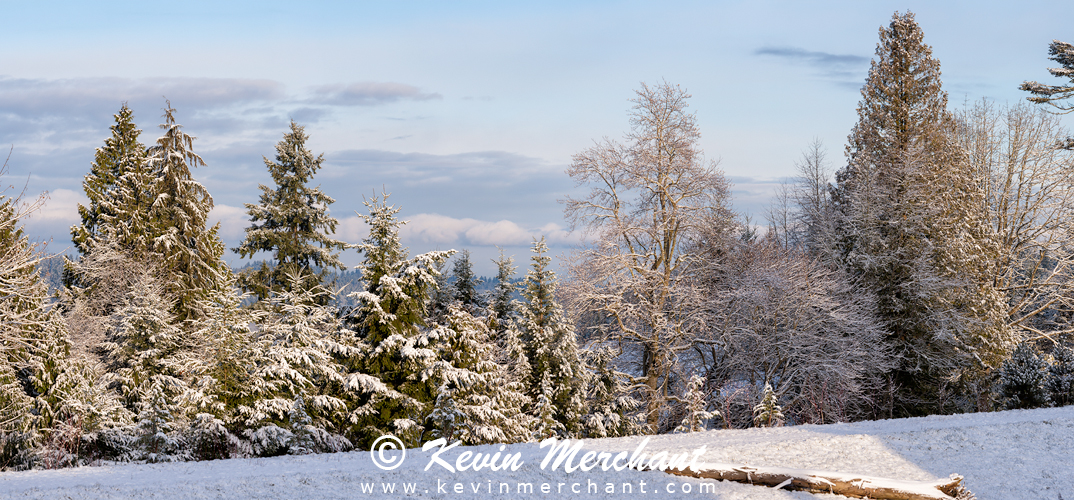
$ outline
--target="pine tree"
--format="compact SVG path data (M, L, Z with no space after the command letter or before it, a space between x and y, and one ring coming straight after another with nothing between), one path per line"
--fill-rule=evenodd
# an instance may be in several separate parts
M548 247L542 238L533 242L533 254L531 268L524 280L523 302L518 328L524 343L531 371L528 384L528 394L536 407L531 413L543 421L552 414L557 423L554 427L545 426L545 432L556 432L563 436L573 436L578 435L582 418L585 412L584 391L585 373L573 327L563 315L561 308L555 299L556 279L555 274L549 267L551 259L546 255Z
M359 267L363 289L350 295L358 304L346 321L354 336L340 342L350 348L340 353L347 371L344 386L361 395L349 400L346 421L349 430L347 434L357 446L366 447L383 433L392 433L411 446L418 445L425 430L424 423L434 401L436 389L422 375L438 357L436 339L430 337L424 322L429 292L437 280L437 266L449 258L453 251L436 251L409 257L399 241L398 227L406 222L395 219L399 209L387 204L388 195L364 202L370 213L362 216L370 228L370 233L357 248L365 257Z
M501 248L499 258L493 261L497 265L496 286L489 298L489 307L494 323L494 330L499 332L506 328L510 321L517 317L517 303L513 298L517 286L510 281L515 271L513 258L505 256Z
M1063 406L1074 404L1074 349L1062 345L1056 347L1053 353L1053 362L1048 368L1048 375L1045 385L1051 400L1057 406Z
M317 295L329 294L320 284L307 290L297 286L303 277L293 270L286 277L291 280L291 285L268 298L269 313L258 327L255 339L246 349L250 351L244 362L249 364L253 372L246 378L241 372L236 382L245 382L244 387L232 396L241 403L237 410L247 428L255 428L273 425L285 428L290 426L290 415L294 410L296 398L304 398L302 413L308 415L315 426L322 429L335 429L334 423L346 412L346 394L341 389L343 382L343 367L336 362L334 354L343 348L337 343L341 322L328 307L319 305L322 301Z
M587 400L588 412L583 421L583 435L590 438L618 437L641 433L640 416L637 411L641 407L641 403L627 392L626 387L627 376L615 370L612 363L616 355L607 347L588 352L591 357L588 364L591 372L587 382Z
M456 305L451 307L446 324L435 329L429 336L437 340L439 358L426 371L424 376L437 385L435 402L428 420L432 438L444 437L450 441L460 441L468 445L525 441L529 438L530 418L522 412L527 401L522 383L512 378L505 367L494 362L496 348L486 324Z
M204 166L204 161L192 149L194 137L185 133L175 119L175 110L166 100L165 122L160 126L164 133L148 151L150 168L153 175L152 192L155 196L150 212L150 231L153 251L162 256L167 276L168 295L176 297L175 312L177 321L202 318L205 313L198 308L199 301L213 290L222 287L228 280L230 269L222 259L224 247L218 236L219 224L210 228L206 226L209 213L213 207L213 199L204 186L192 178L191 167Z
M470 252L464 249L455 259L452 274L454 280L452 284L454 299L461 305L463 309L472 314L484 307L484 300L476 288L481 284L481 280L474 275L470 258Z
M1004 361L999 371L999 391L1008 408L1038 408L1049 405L1049 398L1045 386L1047 374L1047 362L1038 355L1034 347L1028 342L1022 342L1017 347L1009 359Z
M708 421L717 416L719 416L719 412L710 412L705 409L708 403L705 393L703 392L704 380L701 376L694 374L687 383L683 397L686 414L679 426L675 430L675 432L698 432L706 429Z
M289 269L297 269L303 278L300 285L307 288L323 283L330 268L345 269L335 250L345 250L348 245L329 236L334 233L339 221L329 215L328 208L335 200L328 196L319 188L308 188L314 174L322 167L323 155L314 156L306 147L307 136L303 127L291 121L290 130L276 146L275 161L264 158L265 164L275 183L275 188L259 185L262 192L259 204L245 204L252 223L246 230L246 237L234 251L245 259L260 251L273 252L274 265L263 264L260 269L243 275L241 280L243 288L253 293L260 299L265 299L271 291L277 291L289 283L285 276Z
M90 173L84 177L83 188L89 200L89 206L77 205L82 223L71 228L72 238L76 248L83 255L88 254L99 239L117 230L115 213L109 202L115 195L114 191L121 182L121 178L129 172L144 171L146 162L146 147L137 140L142 130L137 129L133 119L133 113L124 102L118 113L114 115L115 123L111 128L112 135L105 142L104 147L97 149Z
M953 115L946 110L947 95L941 88L939 62L933 58L912 13L895 14L889 26L880 30L880 41L858 106L859 120L848 139L846 167L838 172L832 198L838 213L839 254L853 278L877 296L878 313L903 364L894 371L896 384L904 388L900 403L904 412L936 411L937 389L945 379L957 379L966 390L1002 359L1008 347L1002 295L992 286L999 247L984 208L984 195L976 174L955 139Z
M766 427L780 426L784 421L785 417L779 404L777 395L769 383L766 382L761 402L754 407L754 423L759 426Z

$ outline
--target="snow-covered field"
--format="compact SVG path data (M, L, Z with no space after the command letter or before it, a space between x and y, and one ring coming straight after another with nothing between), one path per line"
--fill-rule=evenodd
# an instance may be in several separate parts
M532 444L506 446L495 463L502 464L506 455L520 453L517 470L449 471L438 463L430 463L434 450L411 449L401 467L387 472L376 467L369 452L169 464L129 464L61 470L0 473L0 498L147 499L255 498L280 499L389 498L666 498L776 499L834 497L734 483L715 483L711 490L700 494L703 482L654 471L603 471L599 464L589 472L542 469L541 462L548 450ZM896 479L929 480L957 473L965 476L965 485L980 499L1074 499L1074 411L1074 407L921 418L833 425L723 431L651 437L643 451L650 455L662 451L692 453L705 445L698 461L834 471ZM634 453L644 437L586 441L584 450ZM497 453L499 445L448 449L438 456L453 467L464 452ZM465 466L473 459L462 457Z

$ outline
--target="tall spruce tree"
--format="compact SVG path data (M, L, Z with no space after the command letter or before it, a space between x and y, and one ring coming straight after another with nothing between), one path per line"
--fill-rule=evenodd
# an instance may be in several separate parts
M115 231L116 214L114 205L111 201L116 195L115 190L119 186L122 177L128 173L144 170L146 161L146 148L138 139L141 132L136 126L133 120L133 113L124 102L118 113L114 115L115 123L111 128L112 135L105 141L105 145L97 149L90 173L84 177L83 187L89 202L89 206L77 205L82 224L71 227L72 238L76 248L82 255L89 254L98 238L106 237L109 231Z
M148 151L150 168L153 175L152 192L155 196L150 212L150 229L152 236L153 250L162 257L166 273L167 294L176 300L174 309L177 321L202 318L204 314L199 305L211 292L227 283L230 269L222 259L224 247L218 236L219 224L207 228L208 215L213 207L213 199L204 186L193 178L190 167L205 166L201 157L192 150L194 137L185 133L175 119L175 111L166 100L165 123L159 125L164 133Z
M846 150L848 165L839 172L832 196L838 212L839 255L856 280L877 296L879 315L902 362L895 372L895 383L903 388L900 409L908 414L939 411L940 388L953 379L969 392L985 370L998 366L1009 344L1003 324L1002 296L991 284L998 248L994 233L984 210L984 195L976 175L954 137L954 121L941 86L939 61L935 60L912 13L894 15L889 26L880 28L880 41L858 106L859 120L851 132Z
M240 276L241 286L261 299L289 284L285 276L288 272L298 272L301 277L301 287L308 288L322 284L329 268L346 269L333 250L345 250L348 245L329 236L334 233L339 221L329 215L328 208L335 200L327 195L319 187L313 188L308 186L323 161L323 155L314 156L305 146L308 137L303 128L291 120L290 130L276 146L275 160L263 159L275 184L275 188L260 184L262 192L259 204L245 204L251 223L241 244L234 251L245 259L260 251L273 252L274 265L263 264L261 268ZM316 274L313 268L321 268Z
M564 317L563 312L555 297L556 277L550 266L547 246L543 237L534 241L531 269L525 277L520 319L518 325L525 347L531 370L527 386L534 406L530 413L538 419L536 438L558 435L562 437L579 435L585 408L585 373L573 325Z
M349 400L345 434L358 446L367 447L383 433L393 433L411 446L418 445L426 431L425 422L434 405L436 386L428 378L426 372L439 356L436 336L425 329L426 307L430 291L437 283L438 267L455 251L434 251L410 257L399 242L398 229L404 222L395 217L400 210L388 204L386 195L366 201L369 213L361 216L371 228L369 234L358 247L365 260L358 266L362 279L362 289L350 295L358 304L347 319L351 336L340 341L346 347L338 352L347 371L344 386L362 394Z

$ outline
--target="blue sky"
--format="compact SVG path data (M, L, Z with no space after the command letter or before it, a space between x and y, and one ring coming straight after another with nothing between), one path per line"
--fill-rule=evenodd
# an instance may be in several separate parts
M411 251L469 247L479 273L490 274L497 245L524 265L531 237L546 234L559 252L578 240L568 232L557 199L579 190L563 172L574 155L604 137L619 139L627 130L628 101L641 82L669 81L689 90L702 133L702 147L734 183L735 208L759 216L777 182L793 174L793 164L815 137L824 142L833 168L838 168L880 26L897 10L912 10L940 62L952 106L984 97L1010 103L1026 97L1016 88L1024 79L1060 84L1048 74L1047 46L1052 39L1073 40L1070 2L757 2L371 2L44 2L4 2L5 26L0 32L0 145L13 148L5 183L51 193L47 207L28 222L27 230L59 252L69 245L68 227L76 221L82 180L122 101L128 101L147 144L155 139L166 95L208 166L194 172L214 196L225 243L235 247L246 224L243 203L257 202L258 184L271 182L260 157L271 156L291 117L307 127L312 151L325 154L325 166L315 179L336 201L331 212L342 221L337 237L356 243L365 233L354 213L375 190L387 189L409 223L402 234ZM343 259L353 265L359 256L351 249Z

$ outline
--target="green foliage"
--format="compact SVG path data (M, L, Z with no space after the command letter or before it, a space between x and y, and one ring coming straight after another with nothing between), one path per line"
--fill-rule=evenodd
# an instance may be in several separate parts
M1060 344L1053 352L1053 362L1048 368L1048 375L1045 384L1052 402L1057 406L1064 406L1074 404L1074 349Z
M993 286L999 249L995 233L982 207L986 204L981 180L956 142L953 116L946 108L948 95L941 88L940 69L912 13L894 14L890 25L880 30L880 40L858 107L859 119L851 133L847 147L848 166L838 172L833 197L838 213L837 229L840 258L853 279L877 296L877 313L902 364L894 370L895 384L902 388L897 403L904 415L942 411L942 387L955 379L960 390L967 392L1004 358L1009 342L1002 294Z
M472 314L484 307L484 300L477 288L481 281L474 275L470 258L470 252L464 249L455 259L452 274L454 281L452 284L453 299L460 304L463 309Z
M203 185L192 178L191 167L204 166L204 161L192 149L194 137L185 133L175 119L175 111L168 101L164 116L166 122L160 125L164 133L148 151L150 167L153 175L152 192L155 198L150 208L149 232L152 236L152 250L162 256L166 277L165 283L168 295L176 298L174 309L177 322L205 317L199 305L205 297L224 286L230 276L230 269L222 259L224 247L218 236L219 224L208 229L207 220L213 205L213 199Z
M1018 345L1009 359L1004 361L998 373L999 377L999 390L1001 398L1008 408L1036 408L1047 406L1050 402L1045 386L1048 365L1046 360L1038 354L1030 342L1023 342Z
M333 250L345 250L348 244L328 237L337 229L338 221L329 215L328 208L335 201L320 189L307 186L323 162L323 155L314 156L306 147L307 136L304 128L291 121L290 130L276 146L275 161L264 158L264 162L275 184L275 188L260 184L261 194L259 204L246 204L247 212L251 219L245 238L234 251L247 258L260 251L273 252L274 265L263 264L260 268L242 275L239 281L242 287L263 300L272 292L291 285L292 281L286 278L286 274L297 272L302 279L297 284L305 289L322 284L330 268L346 269ZM320 273L314 273L313 268L320 268Z
M778 397L770 384L766 382L761 402L754 407L754 424L761 427L770 427L782 425L785 419L778 401Z
M137 175L144 172L146 165L146 149L138 140L141 130L137 129L133 121L133 113L124 102L118 113L114 115L115 123L111 128L112 134L105 142L105 146L97 149L90 173L84 177L83 187L89 202L89 206L78 205L78 210L82 223L71 228L72 239L77 250L84 255L89 253L100 238L107 238L120 230L117 217L126 212L118 212L112 200L116 195L115 191L123 183L122 178L129 173Z
M359 446L368 446L383 433L393 433L410 445L418 445L425 430L424 423L434 402L436 387L423 374L439 358L436 336L425 330L426 305L430 289L436 285L438 273L437 269L454 251L429 252L410 258L399 242L398 229L404 222L395 219L399 210L387 204L388 195L364 202L370 213L362 216L370 228L369 234L357 248L365 257L359 268L364 288L351 294L357 305L346 320L354 334L340 340L346 348L338 353L347 370L343 385L357 395L348 402L347 435Z
M573 326L563 315L561 308L555 299L556 279L555 274L549 267L551 259L547 255L547 246L544 238L534 241L531 268L524 280L523 302L520 307L521 313L517 324L526 352L531 373L528 378L528 395L535 405L530 413L538 418L538 437L555 434L562 437L579 435L585 408L584 393L586 372L582 363Z

